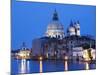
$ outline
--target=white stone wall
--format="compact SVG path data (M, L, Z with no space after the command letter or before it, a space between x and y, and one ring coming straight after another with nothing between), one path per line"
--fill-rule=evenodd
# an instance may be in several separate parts
M74 47L73 50L73 56L78 56L76 55L80 56L83 56L83 48L81 47Z

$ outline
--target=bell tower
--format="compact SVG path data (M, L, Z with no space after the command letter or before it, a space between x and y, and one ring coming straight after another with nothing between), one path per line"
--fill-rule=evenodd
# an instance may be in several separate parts
M80 36L80 22L78 20L75 24L76 31L76 35L79 36Z

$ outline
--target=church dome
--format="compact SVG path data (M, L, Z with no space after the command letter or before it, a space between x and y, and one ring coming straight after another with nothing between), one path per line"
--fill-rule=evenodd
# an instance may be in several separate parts
M56 37L63 38L64 36L64 30L63 25L59 22L58 15L56 11L56 9L53 15L53 21L49 23L47 28L46 35L47 36L52 37Z
M75 27L72 26L68 28L68 31L71 32L75 32Z
M63 30L64 29L62 24L58 21L54 21L50 23L47 28L49 30Z
M76 34L75 31L76 33L75 25L74 27L72 20L70 24L70 25L67 30L68 35L75 35Z
M71 20L70 26L68 28L68 32L75 32L75 26L74 26L72 21Z

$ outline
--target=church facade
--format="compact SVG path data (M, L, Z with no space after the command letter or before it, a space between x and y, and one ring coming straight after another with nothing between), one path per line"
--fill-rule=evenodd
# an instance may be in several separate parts
M72 20L71 23L70 23L68 28L65 29L67 29L65 33L64 30L64 28L62 24L59 20L58 14L56 10L55 10L53 15L52 22L48 24L47 29L45 33L45 36L44 36L40 38L34 39L32 42L32 55L35 56L43 56L47 58L65 58L63 57L67 55L69 58L78 57L83 58L84 50L85 49L89 49L90 47L94 49L95 51L95 39L92 38L87 36L81 36L80 29L80 25L79 21L73 22ZM66 36L65 34L66 32Z

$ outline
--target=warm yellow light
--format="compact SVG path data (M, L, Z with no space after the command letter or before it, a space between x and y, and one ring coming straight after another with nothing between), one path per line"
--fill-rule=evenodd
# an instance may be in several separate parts
M85 63L86 67L86 70L89 70L89 63L87 62Z
M42 61L40 61L40 73L42 73Z
M23 53L19 53L20 58L21 57L24 57L26 55Z
M68 61L68 56L65 56L64 59L65 59L64 64L65 62L65 71L69 70L68 69L68 63L67 59Z
M63 59L68 60L68 56L64 56L66 57Z
M48 59L48 52L46 55Z
M68 69L68 61L65 61L65 71L69 70Z
M39 58L39 60L42 60L43 59L41 55Z
M88 54L88 50L85 50L83 54L84 59L86 60L84 61L89 61L90 59L89 55Z

